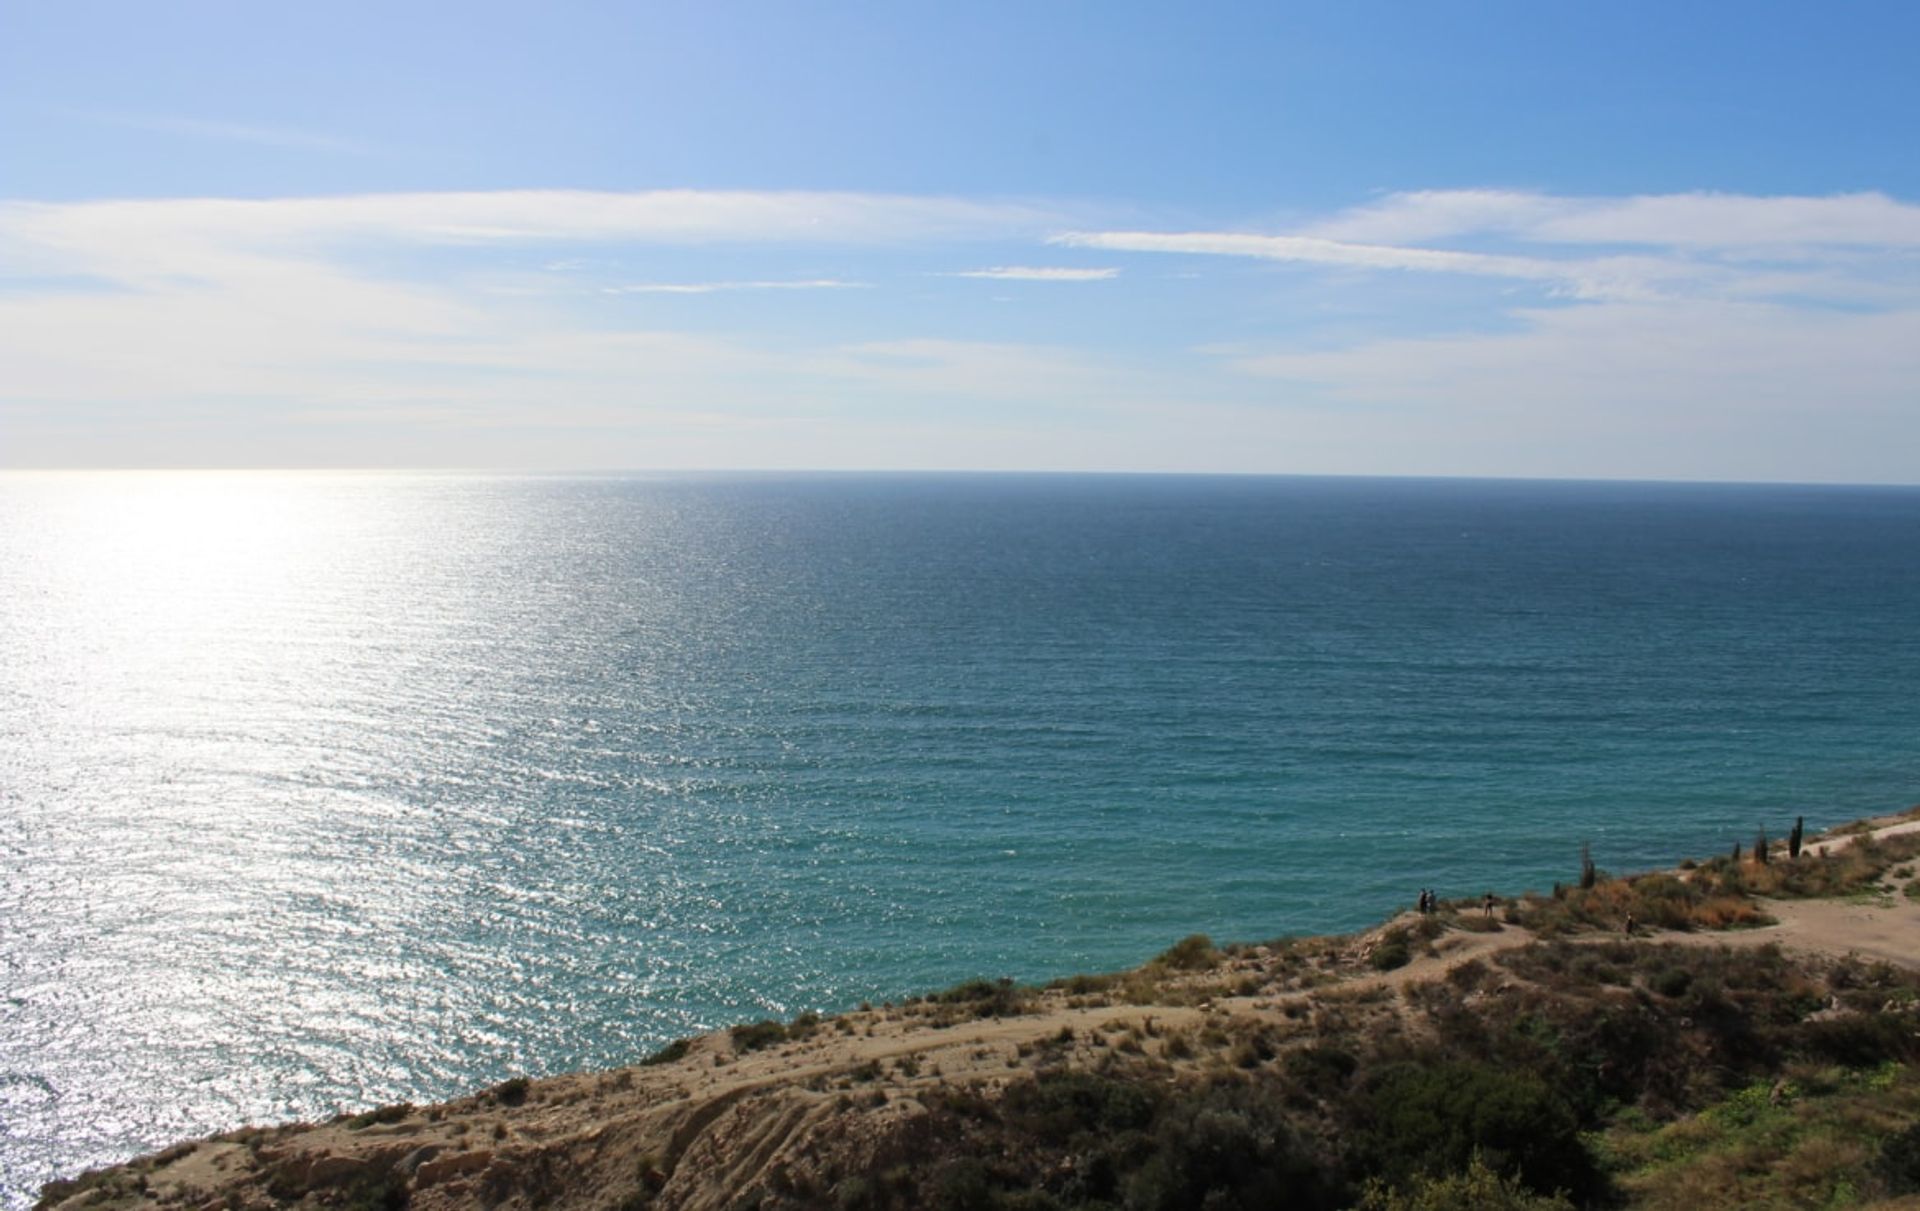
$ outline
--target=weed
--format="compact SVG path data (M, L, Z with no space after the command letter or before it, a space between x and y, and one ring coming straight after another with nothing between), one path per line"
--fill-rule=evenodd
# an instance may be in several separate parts
M692 1040L684 1039L675 1039L639 1061L644 1066L656 1066L672 1063L684 1058L691 1050Z
M349 1117L345 1124L348 1130L361 1130L371 1126L390 1124L401 1121L414 1111L412 1103L395 1103ZM517 1078L523 1082L523 1089L526 1078Z
M1180 971L1197 971L1210 969L1220 961L1221 955L1207 935L1197 933L1185 937L1152 960L1153 965Z

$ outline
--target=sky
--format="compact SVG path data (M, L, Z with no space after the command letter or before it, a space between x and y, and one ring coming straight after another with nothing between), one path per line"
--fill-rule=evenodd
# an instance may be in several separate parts
M1212 3L457 3L0 2L0 467L442 467L541 470L752 468L1162 471L1918 483L1920 474L1920 7L1907 3Z

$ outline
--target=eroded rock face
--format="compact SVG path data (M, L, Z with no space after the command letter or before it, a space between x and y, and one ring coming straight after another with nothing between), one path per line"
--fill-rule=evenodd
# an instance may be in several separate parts
M490 1150L478 1150L424 1161L418 1166L413 1175L414 1187L421 1189L441 1184L453 1178L484 1171L493 1163L494 1153Z

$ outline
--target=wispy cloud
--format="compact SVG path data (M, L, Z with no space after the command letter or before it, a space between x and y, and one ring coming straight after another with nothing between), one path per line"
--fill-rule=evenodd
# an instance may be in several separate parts
M1018 237L1059 225L1057 214L1034 206L947 198L849 193L667 190L622 193L560 190L355 195L257 200L204 198L0 204L0 238L19 246L99 261L173 263L173 248L190 258L216 248L227 252L295 249L376 240L437 244L498 244L524 242L772 243L864 245Z
M1688 249L1748 250L1805 247L1920 247L1920 207L1874 192L1821 196L1754 196L1704 192L1612 198L1560 197L1525 191L1456 190L1402 192L1312 225L1305 234L1338 241L1405 242L1493 235L1539 244L1588 245L1636 245Z
M357 155L376 154L379 149L360 141L297 128L220 120L199 119L173 115L89 111L76 116L106 124L187 138L291 149Z
M1498 278L1535 283L1553 293L1585 299L1645 297L1674 276L1698 276L1698 271L1646 258L1617 257L1564 259L1329 240L1318 236L1266 235L1232 232L1117 232L1070 232L1052 237L1052 243L1105 250L1234 257L1352 270L1449 274Z
M1552 295L1592 301L1646 301L1658 298L1804 297L1865 302L1886 300L1889 291L1883 267L1856 259L1865 253L1904 253L1920 247L1920 208L1874 193L1813 197L1759 197L1703 193L1595 199L1514 191L1462 190L1400 193L1282 234L1217 231L1079 231L1053 237L1057 244L1106 250L1234 257L1352 270L1466 275L1536 283Z
M1055 282L1082 282L1111 280L1118 277L1121 271L1117 268L1097 268L1003 266L952 273L954 277L997 280Z
M1877 194L1781 199L1698 194L1596 199L1499 190L1399 193L1279 231L1098 229L1046 205L973 199L816 192L537 191L0 204L0 459L140 462L141 443L232 443L242 461L353 461L356 440L390 461L562 465L1031 465L1497 474L1622 474L1905 479L1920 430L1910 385L1920 378L1920 208ZM1172 311L1154 302L1154 276L1125 291L1059 291L1052 328L997 329L980 290L944 278L1045 282L1112 281L1134 256L1232 258L1289 272L1211 273L1181 291L1214 291L1219 305ZM640 330L619 296L821 291L844 291L833 307L687 306L686 331ZM859 287L919 268L930 284L896 300ZM1052 266L1047 247L1098 250L1102 267ZM1072 307L1099 305L1100 325Z
M1064 246L1109 250L1247 257L1265 260L1387 270L1411 270L1488 275L1536 280L1555 280L1569 277L1571 267L1540 259L1337 241L1319 237L1218 232L1169 232L1113 231L1105 232L1070 232L1055 236L1051 241Z
M733 291L770 290L805 290L862 289L870 287L870 283L833 279L814 279L808 280L721 281L682 283L641 283L603 287L603 294L704 294Z

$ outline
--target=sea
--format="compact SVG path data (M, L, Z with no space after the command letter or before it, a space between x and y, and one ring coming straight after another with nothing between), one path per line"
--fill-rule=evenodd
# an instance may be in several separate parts
M675 1038L743 1021L898 999L981 975L1029 981L1138 964L1188 933L1248 941L1365 928L1432 887L1447 896L1540 889L1577 877L1583 844L1604 870L1642 869L1786 834L1920 801L1920 488L1338 478L919 474L512 475L159 472L0 475L0 1207L22 1208L44 1180L213 1131L456 1096L508 1077L628 1064Z

